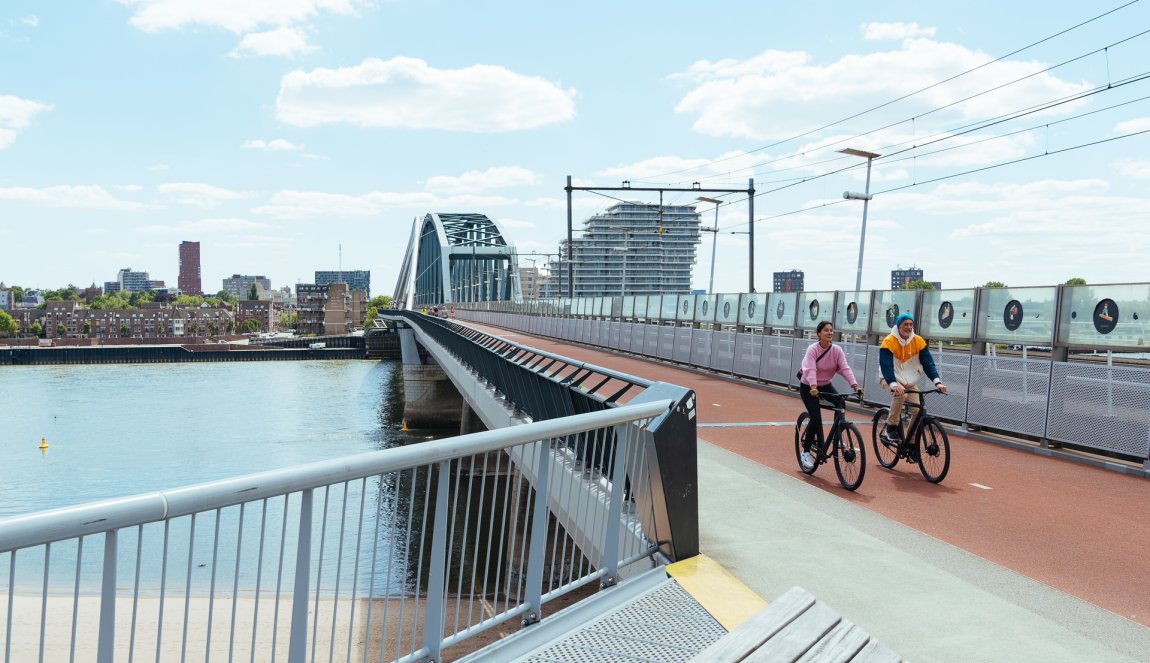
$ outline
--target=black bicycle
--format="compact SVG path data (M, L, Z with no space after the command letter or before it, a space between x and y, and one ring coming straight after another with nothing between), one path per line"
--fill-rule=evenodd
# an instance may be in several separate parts
M802 471L809 475L814 473L820 465L834 458L836 473L842 486L847 490L854 491L861 485L865 472L865 449L862 436L857 427L846 419L845 398L841 395L820 396L820 405L822 409L833 411L833 419L827 432L822 436L822 442L812 443L809 449L814 462L809 469L803 466L802 457L804 450L803 444L810 422L810 414L805 411L800 414L795 424L795 444L796 458Z
M919 405L908 401L904 405L919 410L917 416L911 417L906 407L900 412L899 429L902 433L901 440L893 440L885 433L890 410L886 407L881 408L873 415L872 442L879 465L891 469L903 458L909 463L917 463L924 478L933 483L939 483L945 478L949 470L950 456L948 436L941 424L927 412L925 398L920 398ZM915 392L921 396L940 392L936 389ZM911 421L908 428L906 421L909 417Z

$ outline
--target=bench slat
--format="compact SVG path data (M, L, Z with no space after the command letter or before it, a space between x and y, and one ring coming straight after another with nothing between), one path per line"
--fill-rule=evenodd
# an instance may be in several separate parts
M737 663L809 609L815 604L815 599L808 591L796 586L789 590L742 625L691 659L691 663Z
M816 602L813 606L777 633L744 659L744 663L772 663L780 661L795 661L809 650L843 620L839 614L821 602Z
M869 634L848 620L843 620L799 659L800 663L845 663L851 661L863 648L870 640Z
M851 663L901 663L901 657L892 650L875 640L871 640L856 656Z

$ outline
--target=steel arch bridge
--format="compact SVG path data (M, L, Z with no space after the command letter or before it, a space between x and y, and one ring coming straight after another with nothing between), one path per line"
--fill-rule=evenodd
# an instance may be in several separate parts
M480 213L428 213L422 219L415 219L393 298L398 307L409 308L463 302L521 300L521 295L514 248L508 244L495 221Z

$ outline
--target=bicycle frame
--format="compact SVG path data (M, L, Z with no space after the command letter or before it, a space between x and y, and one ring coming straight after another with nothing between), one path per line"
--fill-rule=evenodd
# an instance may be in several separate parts
M909 413L911 421L904 436L904 444L910 444L919 445L920 443L922 432L927 421L933 420L933 416L928 413L923 396L934 393L941 393L937 388L928 390L907 390L907 393L917 393L920 397L918 403L911 402L908 398L904 403L904 408L914 408L919 412Z

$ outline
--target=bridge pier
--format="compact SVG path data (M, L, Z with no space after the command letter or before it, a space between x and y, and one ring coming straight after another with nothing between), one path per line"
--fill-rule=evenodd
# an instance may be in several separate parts
M399 333L404 385L404 411L403 418L410 428L453 428L463 425L463 410L467 405L442 368L420 348L410 328L400 328Z

